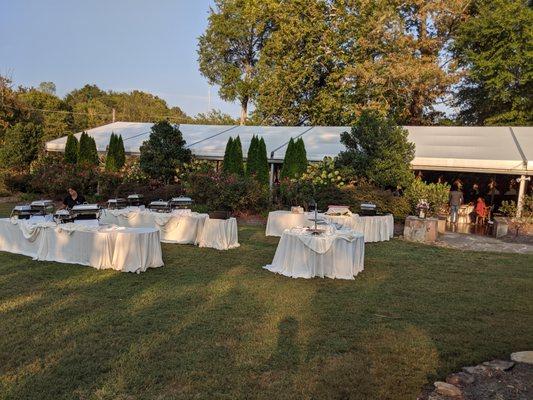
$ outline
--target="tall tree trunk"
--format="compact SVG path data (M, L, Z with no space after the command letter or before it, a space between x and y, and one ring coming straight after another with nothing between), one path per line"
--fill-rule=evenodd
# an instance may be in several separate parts
M240 125L245 125L246 121L247 121L248 107L248 97L246 97L241 100L241 108Z

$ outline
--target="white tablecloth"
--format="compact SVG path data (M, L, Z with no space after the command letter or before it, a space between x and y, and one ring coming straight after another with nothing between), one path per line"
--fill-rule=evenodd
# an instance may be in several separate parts
M266 236L281 236L285 229L290 229L296 227L303 227L312 226L313 222L309 220L309 213L303 213L299 214L288 211L273 211L268 214L267 224L266 229Z
M0 219L0 250L29 256L36 260L53 261L91 266L100 269L112 269L125 272L143 272L147 269L163 266L161 247L158 229L152 228L92 227L87 225L44 223L33 224L20 220Z
M236 218L230 218L226 220L218 219L208 219L205 222L202 233L200 234L199 247L205 247L214 248L220 250L227 250L241 246L238 242L238 230Z
M344 230L330 235L313 236L303 230L298 229L284 230L279 243L272 264L263 267L272 272L295 278L325 277L343 279L352 279L364 269L364 240L362 234Z
M208 215L195 213L188 210L176 210L171 213L160 213L147 210L142 211L126 209L120 209L118 210L104 210L100 218L101 223L111 224L126 227L145 227L160 229L161 242L183 244L198 244L203 227Z
M474 205L468 204L464 204L459 207L458 216L457 222L460 224L470 224L472 221L472 217L471 215L474 211ZM451 222L451 215L447 215L447 222Z
M394 220L392 214L373 216L360 216L355 214L351 216L333 216L323 215L325 219L340 226L351 229L357 232L363 233L365 243L371 242L388 241L393 237L394 231Z

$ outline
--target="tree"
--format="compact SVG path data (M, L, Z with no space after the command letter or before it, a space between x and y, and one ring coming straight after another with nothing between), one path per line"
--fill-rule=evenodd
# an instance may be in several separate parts
M220 87L219 94L222 99L229 101L239 101L241 108L241 125L246 122L249 102L257 95L257 76L256 65L265 42L269 36L272 29L269 6L272 1L258 0L215 0L215 8L211 8L206 31L199 39L198 50L200 72L207 78L210 84L215 84Z
M414 158L415 147L413 143L409 143L407 130L397 125L393 119L384 117L374 111L364 111L350 131L341 134L341 141L345 146L347 150L340 153L337 161L339 165L348 166L354 169L356 175L367 179L379 186L396 188L398 185L406 188L414 177L409 165Z
M78 164L84 164L97 166L99 163L99 159L95 141L93 138L89 136L86 132L82 132L79 143L78 156Z
M113 172L118 170L116 161L117 143L118 139L116 135L112 132L109 143L107 147L105 167L106 171L110 171Z
M20 168L27 168L31 162L36 159L39 153L41 142L42 131L40 126L30 122L28 123L17 123L5 131L5 143L0 149L0 163L3 167Z
M233 174L241 176L245 175L244 174L244 167L243 160L242 147L241 142L239 136L234 139L230 137L227 142L223 164L223 172L226 174Z
M67 163L72 164L76 164L78 160L78 146L79 146L77 138L72 134L68 134L66 143L65 147L64 160Z
M149 140L144 142L141 146L140 151L140 166L143 172L152 178L160 180L168 184L176 178L176 170L180 165L191 161L192 155L190 149L185 147L186 143L178 127L172 125L167 121L161 121L152 126Z
M460 64L465 70L466 75L459 88L457 102L460 107L459 120L465 124L492 125L531 125L533 121L533 53L531 49L533 33L533 10L522 0L479 0L474 2L471 11L472 16L459 28L453 48Z
M266 120L273 124L298 125L339 125L350 124L366 109L377 110L395 116L399 122L417 125L431 123L435 118L435 104L445 99L458 79L448 50L454 32L464 14L468 0L433 1L415 0L388 0L366 1L344 0L329 1L317 0L296 0L288 2L281 2L272 14L274 29L261 52L258 65L258 95L255 101L257 120Z
M215 125L235 125L239 123L232 117L229 114L223 113L219 110L212 110L205 114L201 113L197 114L194 118L192 118L190 122L194 124Z
M253 135L248 151L247 155L246 168L246 174L251 177L256 176L258 172L259 140L258 136Z
M41 82L38 87L38 90L41 92L52 95L55 95L56 91L56 86L54 82L48 81L46 82Z
M256 179L261 183L268 185L269 183L269 174L268 157L266 148L266 144L263 137L260 138L257 153L257 170Z
M293 138L291 137L288 143L285 154L284 159L283 165L280 174L281 179L289 178L293 178L295 175L295 169L294 165L295 155L295 143Z
M225 173L230 173L234 169L232 165L233 159L232 161L233 149L233 138L230 136L228 140L226 145L225 150L223 161L222 170Z
M126 161L125 150L123 140L121 135L119 135L117 140L115 154L115 161L117 169L118 170L119 170L125 165Z
M68 106L64 101L52 93L45 92L35 89L22 89L19 89L18 97L27 109L27 120L39 125L41 125L43 133L42 142L55 139L71 132L71 128L73 119ZM40 111L42 110L51 110L49 111Z
M296 173L299 176L307 170L308 163L305 145L303 138L300 137L295 143L295 162L294 160Z

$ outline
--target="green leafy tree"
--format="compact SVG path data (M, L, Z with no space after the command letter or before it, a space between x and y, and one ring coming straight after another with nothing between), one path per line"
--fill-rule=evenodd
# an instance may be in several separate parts
M200 113L190 120L190 123L196 124L211 125L235 125L239 123L232 117L229 114L223 113L219 110L212 110L207 113Z
M37 159L39 153L41 142L42 130L39 125L30 122L28 123L17 123L5 131L5 143L0 149L0 163L3 167L18 168L23 168L28 167L31 162Z
M38 90L44 93L55 95L56 91L56 86L54 82L48 81L44 81L46 82L41 82L38 87Z
M86 132L82 132L79 143L78 156L78 164L84 164L97 166L99 163L99 159L95 141L93 138L89 136Z
M45 141L52 140L71 132L71 128L73 119L68 106L64 101L52 93L45 92L35 89L19 89L18 97L27 109L27 113L26 120L32 122L41 126L43 133L42 139L43 145ZM51 110L49 111L40 111L42 110Z
M341 134L341 142L346 146L346 151L341 152L338 157L338 164L353 168L357 176L364 177L379 186L396 188L398 186L407 187L414 177L409 165L414 158L415 150L414 144L409 142L407 130L397 125L393 119L384 117L376 112L366 111L360 117L352 128L350 133L346 132Z
M181 164L190 162L192 157L191 150L185 147L186 143L178 127L172 125L167 121L161 121L152 126L151 131L150 138L141 145L140 152L140 166L143 172L152 178L160 180L168 184L175 179L177 171Z
M76 164L78 160L78 146L79 146L77 138L72 134L68 134L66 143L65 147L64 160L67 163L72 164Z
M432 1L413 0L401 1L392 0L354 1L294 0L283 2L277 2L271 17L275 27L262 49L258 64L258 94L255 100L255 120L284 125L348 125L363 111L368 109L377 110L393 115L403 124L430 124L435 118L435 105L444 99L459 78L448 50L454 31L463 17L468 0Z
M478 0L473 2L470 10L472 15L459 29L455 39L454 50L461 66L465 69L466 77L461 83L458 93L457 102L460 107L459 119L462 123L485 125L531 125L533 121L533 53L532 49L533 27L533 9L523 0Z
M256 66L262 49L273 28L270 19L270 5L273 1L257 0L215 0L215 7L211 8L206 31L199 39L198 50L200 71L208 80L210 84L215 84L219 86L219 96L223 99L229 101L239 101L241 108L241 124L245 123L247 116L249 103L257 94L257 75Z

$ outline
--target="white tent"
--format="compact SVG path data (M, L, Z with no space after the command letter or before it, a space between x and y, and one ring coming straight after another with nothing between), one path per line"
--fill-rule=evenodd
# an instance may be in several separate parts
M426 126L405 126L409 133L409 138L416 146L415 158L412 163L412 169L494 173L524 175L533 175L533 127L448 127ZM181 124L180 129L187 144L195 156L203 159L222 160L228 137L240 136L245 157L253 134L264 138L270 163L282 163L289 138L302 137L305 143L309 161L320 161L326 156L335 156L345 148L340 142L340 134L351 129L347 127L302 126L297 127L202 125ZM139 154L140 145L150 136L151 123L116 122L85 131L96 140L98 152L105 152L111 133L122 135L126 152L130 154ZM46 143L46 151L64 151L66 136ZM81 132L76 134L79 139Z

